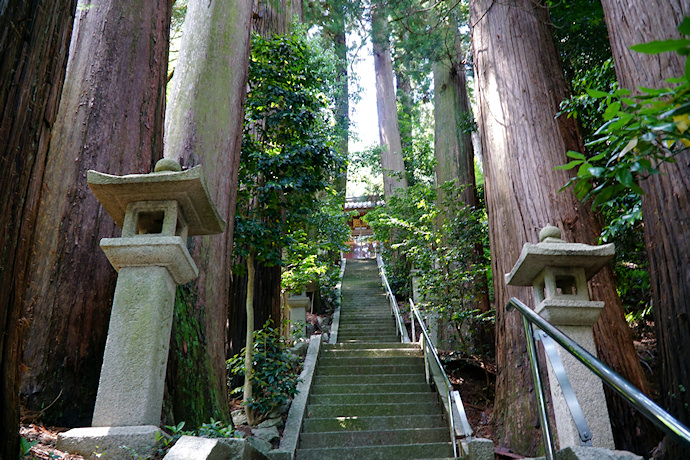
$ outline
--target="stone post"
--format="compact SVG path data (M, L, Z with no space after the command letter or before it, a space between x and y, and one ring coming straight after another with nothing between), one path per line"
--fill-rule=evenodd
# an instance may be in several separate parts
M209 197L199 166L185 171L174 160L164 159L159 161L153 173L115 176L89 171L87 177L88 185L109 214L122 229L122 238L103 238L100 246L118 273L107 339L91 428L72 430L57 441L71 444L79 437L79 447L71 447L73 452L91 455L95 446L113 445L108 458L128 458L128 453L118 451L117 443L132 443L153 449L153 435L160 421L176 286L190 281L198 276L198 270L186 246L187 236L220 233L226 226ZM116 437L108 441L116 433L111 429L104 431L95 427L132 427L118 435L128 437L126 442ZM131 441L136 436L147 438L142 441ZM141 456L153 452L136 452Z
M288 316L290 323L290 335L292 340L294 340L307 337L306 320L306 312L310 305L310 299L303 291L298 294L294 294L287 298L287 302L289 314Z
M505 275L506 283L515 286L533 286L536 312L595 356L597 355L592 329L604 306L604 302L590 301L587 281L612 259L615 251L613 244L595 246L561 241L561 230L548 224L540 233L540 244L525 243L520 257L509 274ZM615 449L602 381L569 353L557 346L558 353L580 404L591 433L593 446ZM580 445L580 438L550 361L547 368L560 448Z

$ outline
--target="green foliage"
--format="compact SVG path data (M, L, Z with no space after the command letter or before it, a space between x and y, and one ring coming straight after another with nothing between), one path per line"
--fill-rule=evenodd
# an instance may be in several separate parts
M318 281L322 298L334 308L338 299L335 292L335 287L339 280L339 257L333 256L348 248L346 243L351 235L346 221L348 217L342 212L343 206L343 198L335 193L321 195L318 200L318 211L303 216L302 225L292 230L291 235L292 242L285 250L283 254L284 269L282 275L281 284L284 291L300 292L311 282Z
M187 12L188 0L174 0L172 7L170 33L171 40L177 39L181 35L182 27Z
M40 442L37 440L32 441L28 441L27 439L20 435L19 440L20 451L19 454L19 458L22 459L26 457L30 454L31 448Z
M623 303L629 323L643 326L645 317L650 314L651 304L648 265L644 244L640 203L642 191L638 183L653 174L657 174L659 165L665 162L672 162L690 146L690 118L690 73L687 68L684 76L669 81L674 87L659 89L640 88L642 94L635 96L616 87L610 58L603 66L581 70L573 81L574 96L564 101L561 106L561 113L579 118L586 141L587 152L569 152L570 162L559 169L577 170L577 174L567 183L582 200L593 199L592 204L602 212L605 222L601 239L605 242L615 242L617 251L614 266L618 293ZM656 54L662 52L675 51L686 56L690 50L690 40L684 39L659 41L633 46L634 51ZM690 35L690 21L686 18L678 28L683 35Z
M204 307L199 303L198 293L194 287L193 283L177 286L173 314L173 327L171 337L171 357L175 364L175 383L171 399L172 404L179 403L174 407L167 409L174 414L177 420L183 419L193 426L200 424L210 416L220 419L223 418L220 401L225 399L215 390L215 386L207 384L213 381L214 370L211 361L207 359L205 330L202 326L206 320ZM182 378L189 375L200 376L199 378Z
M266 39L255 35L252 39L252 52L249 70L249 86L242 143L242 156L239 173L238 210L236 217L236 244L240 254L255 252L257 260L269 266L281 264L281 249L293 242L290 231L304 221L304 216L317 211L319 203L315 197L317 192L327 189L333 177L342 173L345 161L333 148L332 128L334 124L327 94L333 78L333 66L328 55L318 52L300 31L293 34Z
M262 329L254 332L253 370L251 377L254 393L254 397L246 403L248 407L261 415L265 415L275 408L297 395L297 383L299 383L299 358L289 352L287 343L278 330L271 327L268 321ZM227 361L228 370L232 375L244 376L244 370L245 348L239 353ZM241 388L236 388L233 392L241 392Z
M409 275L410 268L407 261L415 261L418 252L423 247L414 243L419 242L426 244L435 240L431 230L436 213L435 201L436 197L435 190L427 185L419 183L405 189L401 189L393 196L387 199L386 204L369 212L364 216L364 220L373 230L375 239L383 243L382 255L387 264L387 274L391 288L396 296L405 299L410 296L411 290ZM404 259L393 256L398 253L404 254ZM403 241L394 245L392 241Z
M376 238L384 243L383 258L390 259L389 254L395 251L402 255L408 267L412 264L420 278L420 291L425 300L423 307L437 311L446 323L455 327L459 331L466 324L470 324L470 333L477 333L493 321L493 312L481 314L477 308L480 299L489 289L487 282L489 272L488 253L488 233L485 209L473 209L462 203L460 196L462 190L452 181L442 186L444 199L439 207L437 203L437 190L428 186L417 184L389 199L386 205L367 214L364 218L374 231ZM405 271L405 266L393 266L388 269L390 285L398 296L409 296L409 270ZM486 350L471 350L460 333L462 351L470 352ZM390 245L393 234L399 243Z
M546 5L549 9L550 16L553 26L553 31L557 46L560 53L566 78L571 82L585 78L587 74L594 70L601 68L605 61L611 58L610 45L602 6L600 0L547 0Z
M419 102L415 102L409 120L409 129L410 137L404 145L402 153L407 174L408 182L411 185L418 183L432 184L434 179L434 169L436 162L434 155L434 128L433 105Z
M594 134L598 137L586 145L597 154L589 156L579 152L567 152L573 160L557 169L577 169L577 175L567 183L581 200L594 199L592 206L596 207L613 198L632 193L639 195L644 194L638 182L653 174L657 174L659 165L665 162L674 162L677 155L685 152L690 145L690 66L683 77L670 80L674 87L657 89L641 88L641 95L632 96L626 88L608 92L592 89L588 90L589 97L604 100L606 108L602 115L605 122ZM637 51L653 54L673 50L685 55L690 53L690 39L682 39L653 42L633 47ZM681 33L690 34L690 19L686 18L679 27Z
M601 136L587 145L591 148L596 148L599 153L589 158L582 153L569 151L568 156L573 160L557 169L577 169L577 175L567 183L566 187L572 185L577 196L583 201L594 197L593 206L598 206L614 197L631 192L640 195L644 194L638 182L653 174L657 174L659 165L665 162L674 162L677 155L685 152L690 145L690 134L687 130L690 125L690 81L685 78L677 80L683 84L673 88L655 89L642 88L643 94L638 96L630 96L629 90L619 89L610 94L589 89L589 94L593 97L605 99L607 107L603 115L606 122L595 134Z
M603 115L606 108L604 99L593 97L587 91L594 88L608 92L613 92L618 89L612 58L608 58L600 65L584 69L578 72L576 77L570 81L573 95L561 102L559 116L564 115L578 119L583 139L590 141L594 139L593 135L604 122Z
M232 426L226 426L220 421L212 419L209 423L204 423L194 432L186 434L208 438L240 438L244 437L244 433L234 430Z

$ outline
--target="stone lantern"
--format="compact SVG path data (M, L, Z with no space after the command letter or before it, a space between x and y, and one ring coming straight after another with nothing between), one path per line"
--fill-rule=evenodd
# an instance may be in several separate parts
M103 238L99 244L118 274L99 385L92 422L92 427L117 427L104 430L85 428L72 430L59 440L63 447L73 452L86 451L84 455L91 455L94 444L101 449L112 449L109 455L118 450L118 444L153 446L151 441L160 421L176 286L190 281L198 276L198 270L186 246L187 236L222 233L226 225L210 198L199 166L183 171L176 161L164 158L158 162L153 173L115 176L88 170L88 185L108 213L122 229L121 238ZM72 439L85 438L86 447L73 445Z
M591 353L597 356L592 329L604 306L604 302L590 300L587 282L613 258L615 251L614 244L595 246L576 243L567 243L561 240L561 230L548 224L539 234L540 244L526 243L517 262L509 274L504 275L507 285L533 287L537 313ZM602 382L574 357L560 347L556 348L593 436L592 443L595 447L615 448L613 439ZM580 445L579 434L552 366L549 361L548 373L560 448Z

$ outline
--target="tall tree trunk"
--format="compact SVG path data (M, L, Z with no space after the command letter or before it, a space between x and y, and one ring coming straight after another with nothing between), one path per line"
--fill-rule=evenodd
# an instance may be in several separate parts
M413 117L412 80L408 73L409 63L405 61L404 65L398 65L395 61L396 67L394 70L396 86L396 101L399 102L398 120L401 142L401 152L409 154L413 147ZM414 185L414 181L413 166L410 161L404 161L406 176L409 185ZM409 61L409 58L404 60Z
M254 260L255 277L253 298L255 306L260 304L266 306L259 309L255 308L253 325L255 329L260 329L269 319L273 321L274 327L280 326L281 310L280 290L281 272L281 266L266 267L262 263ZM229 305L230 310L229 317L233 319L229 324L227 358L229 359L238 353L245 346L246 328L246 309L247 275L233 274L229 289L231 294ZM238 258L234 261L234 265L247 266L246 259ZM233 388L242 384L239 380L233 379Z
M0 133L0 156L3 166L0 170L0 226L3 230L3 236L0 240L0 373L2 380L0 387L0 459L14 460L18 455L19 398L22 354L28 323L24 293L30 274L27 269L48 151L49 141L56 116L64 79L76 0L59 0L48 2L27 2L23 0L11 0L4 3L0 16Z
M338 86L338 92L336 98L336 121L338 129L338 149L340 153L344 158L348 158L349 126L349 94L347 53L348 49L346 40L344 12L341 5L341 11L336 13L340 16L335 20L336 28L332 33L336 57L338 57L336 83ZM344 197L346 194L346 189L347 177L346 172L336 178L335 189Z
M531 0L511 0L499 3L488 0L473 0L470 8L477 88L478 118L484 152L485 185L496 299L496 347L498 371L495 412L497 442L524 454L533 454L541 450L532 382L526 357L524 336L519 314L506 314L505 304L512 295L533 304L531 289L506 286L502 279L518 258L523 242L536 242L539 229L548 223L561 227L566 241L596 244L601 227L587 206L579 202L571 191L557 192L568 179L567 173L553 169L566 162L565 150L583 148L575 121L564 117L555 118L560 102L566 95L566 86L549 26L548 12L542 4ZM593 299L604 301L607 305L593 329L600 359L645 392L648 387L638 361L615 288L611 268L606 268L591 281L590 286ZM620 399L607 394L616 446L642 453L648 452L647 429Z
M452 60L446 59L433 64L434 92L434 124L435 137L434 154L436 159L435 174L436 186L439 187L448 181L455 180L458 187L463 187L460 197L464 204L476 209L479 204L477 195L474 165L474 151L470 132L462 131L460 120L464 117L471 117L468 97L466 79L462 62L456 62L460 55L455 55ZM470 308L477 308L482 312L487 312L491 308L486 277L482 277L479 281L483 286L473 304ZM494 337L487 327L478 333L479 340L492 346ZM476 242L474 252L478 259L484 256L484 248L481 242ZM439 210L445 198L444 190L437 188ZM439 215L440 220L453 216Z
M63 426L90 425L108 328L110 308L117 274L99 247L100 238L119 235L117 226L86 186L86 170L93 169L114 174L147 173L162 155L162 142L169 27L171 8L169 0L150 0L131 5L112 0L88 5L80 2L74 25L64 88L46 164L30 267L32 279L25 292L28 309L33 309L33 320L24 355L27 371L22 388L29 409L43 412L43 422Z
M289 13L288 20L289 24L292 25L296 22L300 24L304 22L304 15L303 0L288 0L289 10L288 15Z
M382 148L381 157L381 163L383 171L384 193L386 197L393 195L397 189L407 187L407 178L403 158L393 78L392 60L390 51L389 32L386 11L378 3L372 6L372 38L375 70L376 76L376 92L380 142Z
M253 8L252 30L261 36L267 38L276 35L283 35L287 33L290 28L293 18L293 14L301 12L301 2L292 0L255 0ZM300 17L303 15L299 14L296 16Z
M190 251L199 268L200 277L187 285L178 289L167 380L170 397L168 405L177 421L185 420L191 426L197 426L213 418L229 421L226 382L226 327L236 318L228 318L229 306L233 234L241 140L249 54L252 6L250 2L210 2L203 0L190 0L184 25L182 43L176 72L171 83L171 94L166 117L165 156L177 159L187 166L202 164L211 197L216 204L222 218L228 222L228 230L221 236L190 238Z
M465 186L462 196L463 202L475 208L478 204L474 171L474 152L470 133L462 131L459 121L464 116L468 116L469 108L467 100L466 79L463 70L452 64L447 60L433 64L434 89L435 151L436 167L435 165L436 184L440 186L450 180L457 180L459 186Z
M690 425L690 181L690 155L685 153L676 158L676 163L661 165L662 174L653 175L640 183L645 193L642 197L642 210L646 246L649 258L653 309L660 362L660 388L664 407L686 425ZM639 43L680 37L676 27L690 12L690 4L685 0L633 0L621 1L602 0L619 84L637 94L637 87L657 88L669 85L663 80L684 75L686 58L674 53L647 55L631 51L629 47ZM676 447L671 449L666 458L686 458L687 454Z

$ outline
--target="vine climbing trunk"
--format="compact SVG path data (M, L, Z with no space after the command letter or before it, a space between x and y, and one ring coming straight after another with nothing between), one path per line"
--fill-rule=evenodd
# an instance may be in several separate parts
M376 93L381 152L381 164L383 171L384 193L386 197L393 195L397 189L404 188L408 186L402 150L394 83L392 61L390 50L390 36L386 11L382 5L374 4L371 11L372 25L372 37L376 82Z
M27 372L22 384L22 393L29 409L42 412L44 423L62 426L90 426L94 406L117 274L99 247L100 238L119 236L119 229L87 187L85 171L92 169L118 175L149 172L163 152L163 119L171 6L168 0L146 0L131 5L115 0L105 0L94 4L79 3L74 23L64 87L43 176L38 216L31 251L33 255L29 269L32 279L25 292L26 303L33 309L33 320L24 355Z
M205 0L190 0L183 28L182 42L176 70L172 79L165 131L166 157L177 159L186 167L202 164L210 195L221 216L228 224L225 234L208 237L197 236L189 239L190 251L199 269L200 277L185 286L178 287L166 382L168 394L165 405L168 416L179 422L185 420L189 426L198 426L212 418L230 423L226 383L226 340L228 323L236 320L228 316L229 307L234 222L250 41L252 2L209 2Z
M660 392L664 407L687 426L690 425L690 190L690 154L684 152L677 156L675 164L664 163L660 167L662 174L653 175L639 183L645 193L642 197L642 212L646 247L649 259L654 322L660 361ZM690 3L684 0L671 0L619 1L603 0L602 4L608 29L618 82L621 87L628 88L635 94L639 93L638 87L657 88L669 85L666 79L684 75L687 58L676 53L664 53L657 55L646 55L629 50L633 45L650 41L682 38L676 27L690 12ZM666 458L675 459L685 458L688 454L678 447L669 445Z
M530 0L510 0L498 3L491 0L474 0L469 3L477 89L478 121L484 152L485 188L496 304L496 357L498 370L495 409L495 432L497 442L523 454L533 455L540 451L540 434L537 430L533 384L526 359L524 334L519 314L506 312L505 306L510 296L533 302L531 289L506 286L504 278L516 261L525 242L538 243L538 230L548 223L560 227L566 241L596 245L601 226L586 204L581 204L570 190L558 191L570 179L565 171L554 171L555 167L567 162L566 151L570 149L579 151L583 148L575 120L565 117L556 117L560 102L567 96L566 85L551 32L548 12L543 3ZM616 291L611 268L606 268L591 280L590 287L593 299L604 301L606 306L593 329L599 358L643 391L648 391L648 386L638 360ZM649 427L620 399L607 392L607 401L617 447L644 454L649 451Z
M20 406L19 394L22 369L21 362L30 313L25 302L24 291L30 277L27 267L30 257L30 245L33 237L48 152L49 140L53 129L63 85L76 0L57 0L49 2L27 2L23 0L4 1L0 19L0 76L0 157L3 165L0 169L0 227L3 233L0 239L0 374L2 378L0 385L0 459L15 460L19 451L18 429Z

